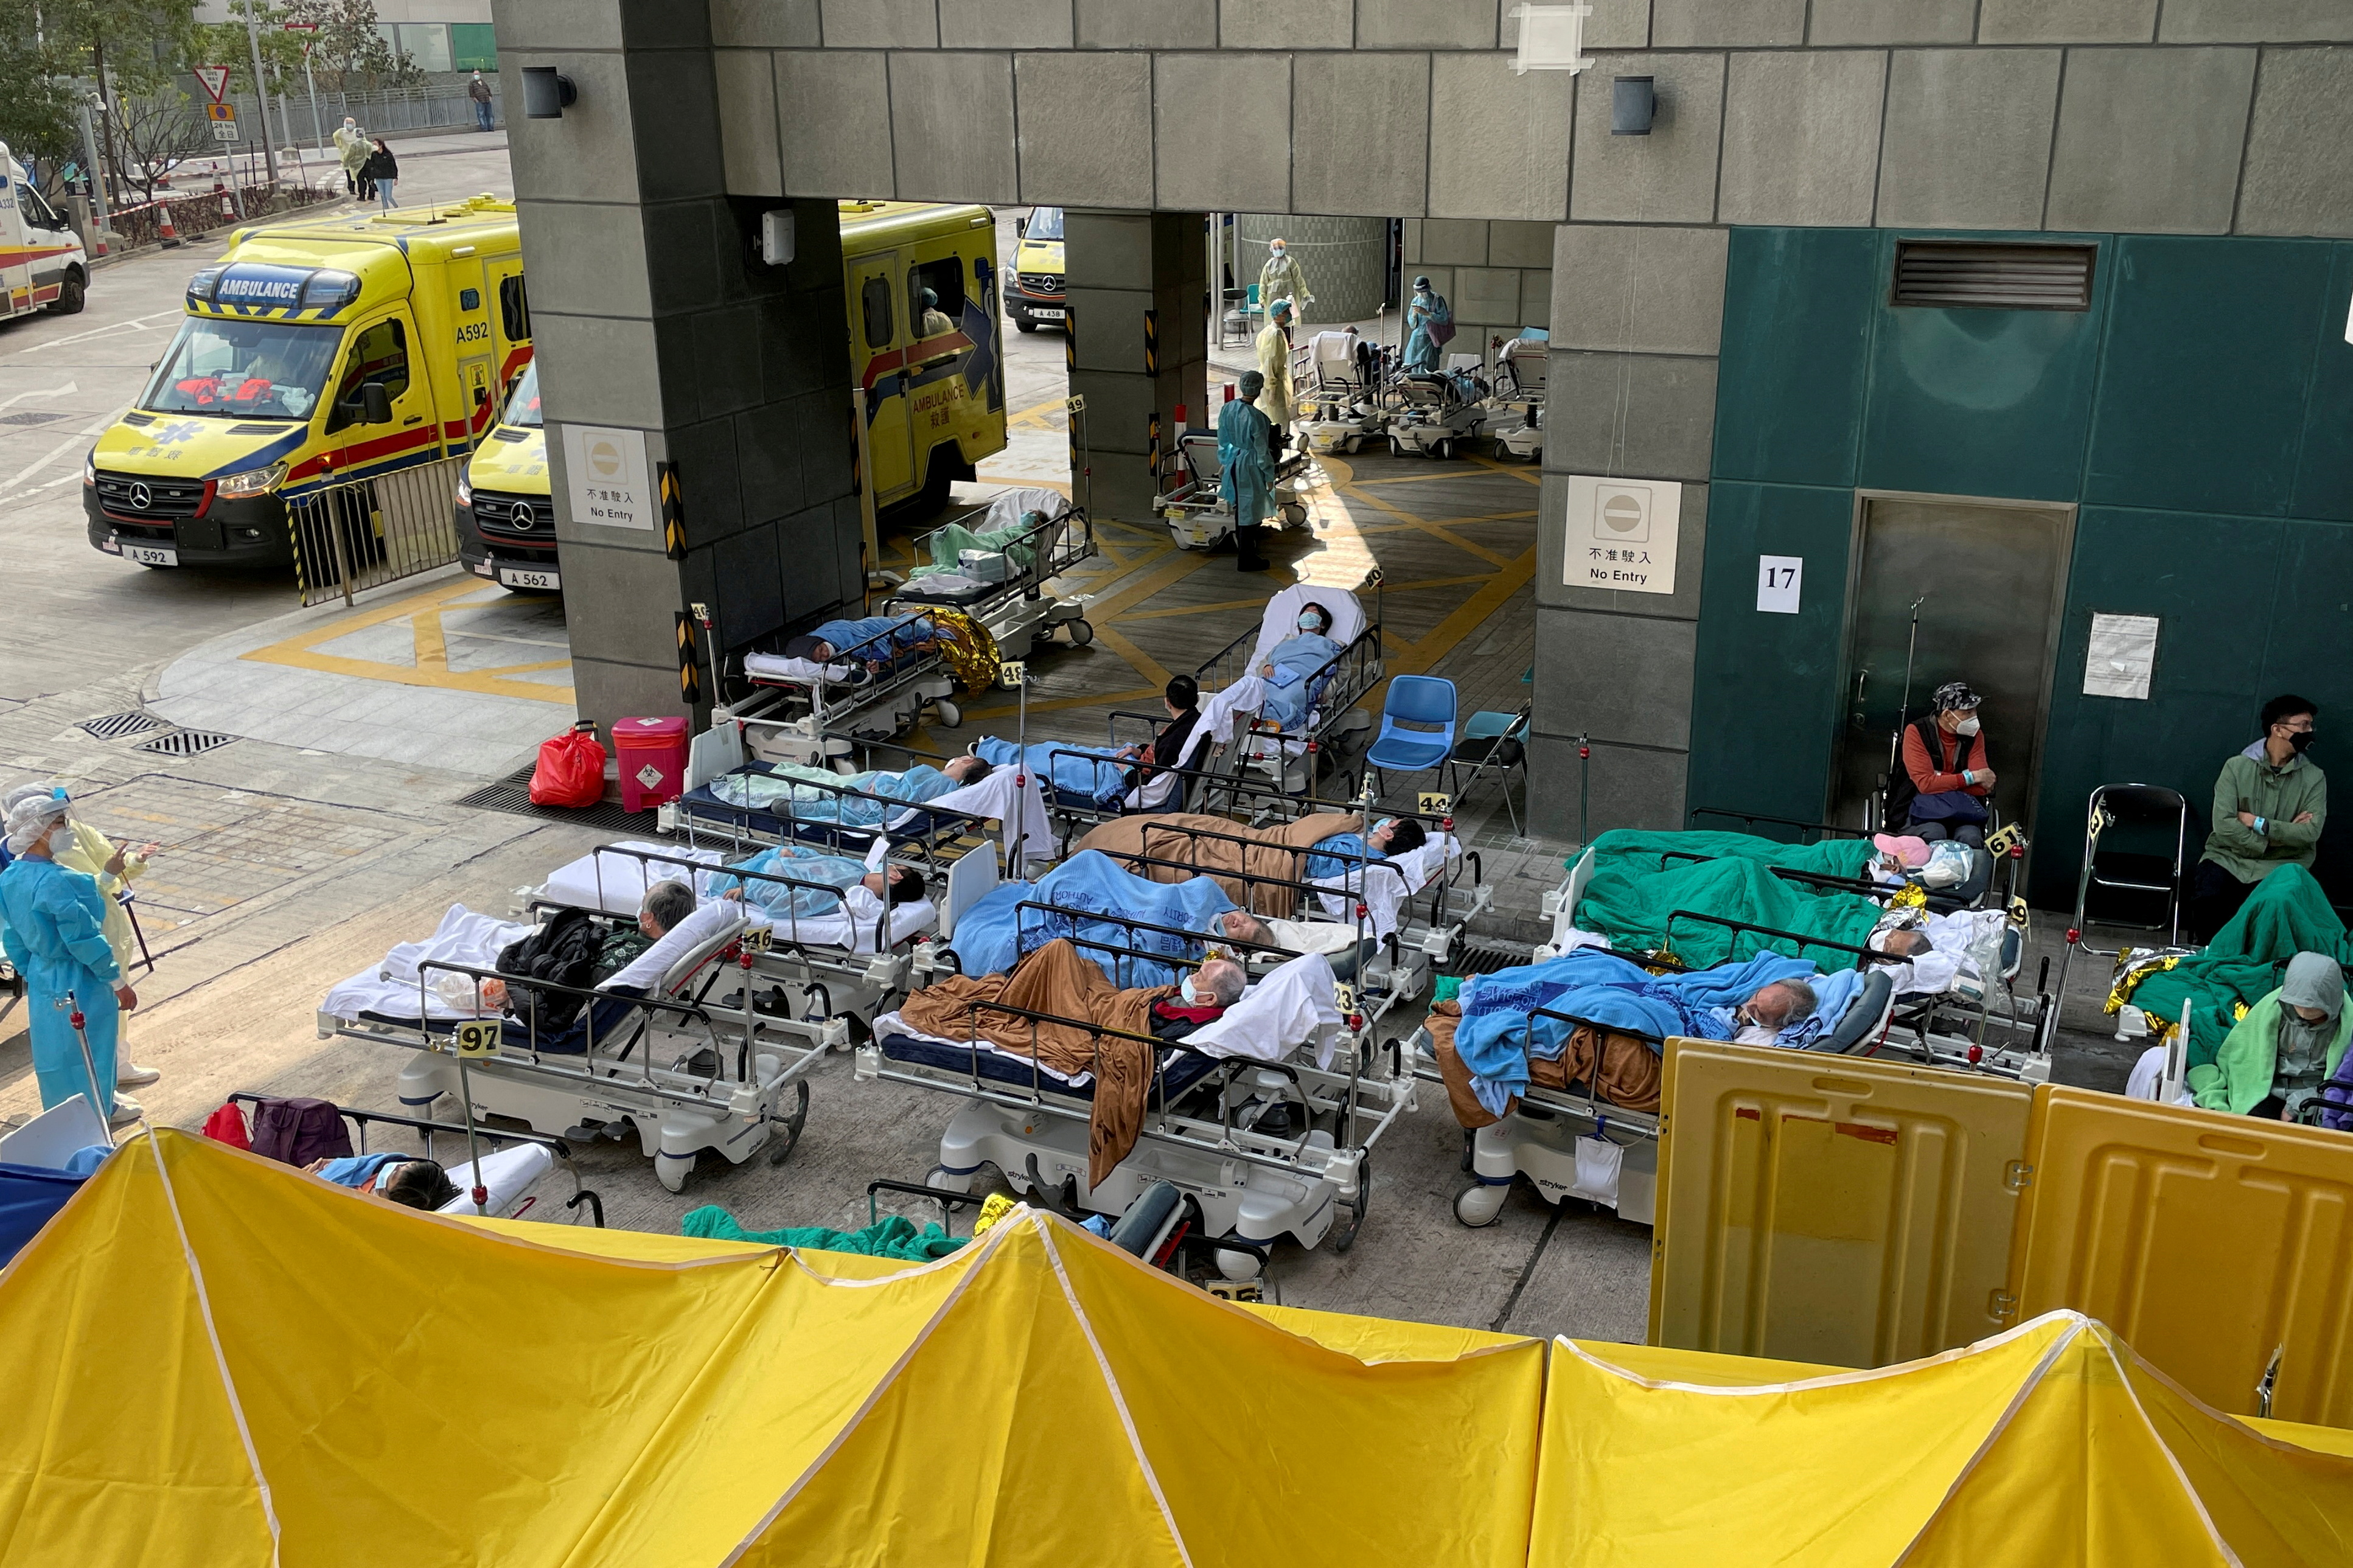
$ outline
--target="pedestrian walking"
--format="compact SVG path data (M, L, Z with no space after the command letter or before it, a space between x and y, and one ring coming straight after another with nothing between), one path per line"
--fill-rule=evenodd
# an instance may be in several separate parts
M398 176L398 164L381 137L374 139L373 149L361 169L361 179L372 185L382 211L395 210L398 205L394 194Z

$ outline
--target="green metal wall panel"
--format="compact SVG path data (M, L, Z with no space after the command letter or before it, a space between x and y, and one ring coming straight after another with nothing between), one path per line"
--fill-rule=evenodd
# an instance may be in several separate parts
M1840 666L1853 500L1847 489L1758 484L1718 479L1710 489L1707 543L1694 671L1694 698L1686 798L1689 805L1731 807L1818 822L1828 793L1831 737L1839 722ZM1796 555L1805 562L1800 611L1797 616L1755 610L1758 555Z
M2353 332L2353 244L2334 245L2331 274L2320 312L2318 344L2301 442L2293 516L2353 521L2353 342L2347 341Z
M2336 247L2313 241L2126 236L2115 241L2115 291L2083 496L2096 503L2255 516L2287 516L2294 500L2307 397Z
M1869 230L1735 228L1730 234L1713 468L1716 478L1786 483L1849 486L1854 478L1869 332L1880 272L1878 235Z
M2098 365L2101 327L2108 300L2109 244L2094 265L2092 307L2084 311L1899 309L1886 303L1898 234L1888 232L1877 260L1876 302L1858 482L1867 488L1948 495L2071 500L2078 495Z

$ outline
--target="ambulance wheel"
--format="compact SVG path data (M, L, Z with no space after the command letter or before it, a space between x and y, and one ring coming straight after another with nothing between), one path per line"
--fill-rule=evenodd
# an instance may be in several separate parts
M934 713L938 723L944 728L953 729L959 727L962 716L959 707L952 701L943 699L934 702Z
M1507 1184L1492 1184L1474 1183L1460 1193L1454 1202L1454 1212L1459 1222L1467 1227L1481 1228L1493 1224L1499 1217L1509 1189Z
M1086 647L1094 640L1094 630L1088 621L1082 619L1068 623L1069 640L1073 647Z
M69 270L61 283L58 296L46 308L51 314L69 315L81 312L85 307L86 285L79 272Z
M1038 330L1037 323L1030 321L1016 318L1015 322L1018 331L1024 333L1032 333Z
M682 1193L695 1166L695 1155L678 1157L666 1153L657 1153L654 1163L656 1177L665 1190L674 1194Z
M1280 509L1284 526L1296 527L1305 524L1308 518L1308 510L1303 503L1295 502L1285 502Z
M1342 1204L1348 1215L1344 1224L1336 1224L1332 1234L1335 1252L1345 1255L1356 1239L1367 1210L1374 1181L1367 1155L1359 1162L1357 1172L1357 1194L1354 1202Z

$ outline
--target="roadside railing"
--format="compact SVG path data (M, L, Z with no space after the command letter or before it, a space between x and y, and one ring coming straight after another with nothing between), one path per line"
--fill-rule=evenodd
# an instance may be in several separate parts
M383 474L333 484L287 500L288 521L293 542L298 589L303 605L318 605L338 597L350 604L355 593L435 569L459 559L459 542L455 521L455 491L470 455L440 458Z

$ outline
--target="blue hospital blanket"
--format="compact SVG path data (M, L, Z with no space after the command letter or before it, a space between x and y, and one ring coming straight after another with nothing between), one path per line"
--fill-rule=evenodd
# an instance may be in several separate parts
M1142 954L1198 959L1205 944L1162 932L1138 930L1112 921L1095 921L1042 910L1016 909L1024 900L1051 902L1066 908L1122 914L1185 931L1215 933L1217 917L1235 907L1212 879L1205 877L1173 884L1156 883L1125 871L1099 850L1081 853L1034 883L1001 883L960 916L952 947L968 975L1008 972L1020 957L1058 937L1073 937L1125 950L1118 952L1082 944L1078 950L1122 988L1176 984L1183 969Z
M1064 742L1035 742L1025 748L997 737L980 737L974 744L974 752L993 765L1018 765L1048 779L1057 797L1064 801L1083 801L1103 808L1116 804L1132 785L1133 762L1090 762L1089 757L1113 757L1113 749L1073 746Z
M1573 1026L1556 1019L1527 1016L1536 1007L1569 1013L1603 1026L1658 1037L1676 1036L1727 1040L1733 1033L1726 1013L1768 983L1792 978L1811 980L1813 963L1765 952L1743 962L1694 973L1653 976L1626 959L1588 947L1545 963L1511 968L1469 980L1461 992L1463 1016L1456 1033L1455 1047L1472 1077L1512 1095L1526 1089L1530 1057L1555 1060L1565 1051Z
M1303 728L1322 683L1312 679L1343 651L1340 644L1320 634L1302 633L1280 641L1269 657L1271 674L1261 673L1267 688L1262 713L1278 721L1286 731Z
M859 883L869 872L863 861L786 845L765 850L737 865L735 868L791 878L795 880L845 889ZM740 888L744 899L779 918L807 919L841 913L842 899L817 889L788 887L767 881L721 877L712 881L708 891L715 898Z
M918 616L870 616L825 622L809 634L831 646L838 658L882 661L934 637L934 629L928 617ZM888 642L876 641L868 647L869 639L881 638L884 633L890 634Z
M901 772L875 771L846 777L824 769L778 763L772 773L727 773L711 784L712 795L724 803L754 809L776 811L797 821L862 827L877 826L901 809L881 800L842 795L822 785L842 786L910 804L927 802L959 787L941 771L923 763Z

